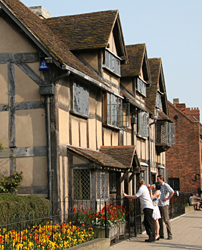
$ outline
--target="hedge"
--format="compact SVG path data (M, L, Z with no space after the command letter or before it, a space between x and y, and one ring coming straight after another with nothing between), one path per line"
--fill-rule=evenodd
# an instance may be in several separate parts
M50 209L49 210L50 206L49 200L33 195L23 196L19 196L15 194L5 193L7 194L0 194L0 225L3 225L8 223L12 223L17 221L28 220L38 218L46 217L49 213Z

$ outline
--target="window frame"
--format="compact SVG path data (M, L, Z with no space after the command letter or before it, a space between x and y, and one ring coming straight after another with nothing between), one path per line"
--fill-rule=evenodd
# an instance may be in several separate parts
M146 87L147 83L140 77L137 77L137 82L136 91L144 97L146 97Z
M120 58L111 51L109 49L105 49L104 54L104 62L103 67L105 68L114 74L120 77L121 75L121 58ZM116 65L115 62L118 62Z
M73 79L72 86L72 104L71 113L87 118L89 117L89 88L88 84L76 78L77 79Z
M113 94L107 92L107 93L104 94L103 101L103 122L105 125L114 127L120 129L124 127L128 127L129 126L130 110L130 104L128 103L123 103L121 98L118 97Z
M91 170L87 168L74 168L73 171L73 199L76 200L90 200L91 198ZM84 181L82 177L85 175L81 172L83 171L87 171L89 175L89 182L86 182L89 184L88 199L86 195L85 193L84 195L83 185L81 185L85 182ZM74 196L76 195L75 185L76 186L75 176L75 172L80 172L80 178L81 178L80 182L81 186L81 190L76 191L79 193L81 193L82 197L78 197Z
M142 111L138 113L138 117L137 130L137 136L141 137L142 138L146 139L148 138L148 134L149 118L149 114L147 112L143 111Z

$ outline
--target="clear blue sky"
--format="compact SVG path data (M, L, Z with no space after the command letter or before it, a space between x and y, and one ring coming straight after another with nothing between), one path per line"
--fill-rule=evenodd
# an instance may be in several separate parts
M181 103L185 103L187 107L199 107L201 111L201 121L202 119L202 77L200 76L202 65L202 0L112 0L104 0L100 1L94 0L40 0L21 0L27 6L42 6L50 13L52 17L57 16L69 15L108 10L119 10L125 42L125 45L142 43L146 43L148 58L160 57L162 58L165 80L167 91L168 100L173 102L173 98L179 98Z

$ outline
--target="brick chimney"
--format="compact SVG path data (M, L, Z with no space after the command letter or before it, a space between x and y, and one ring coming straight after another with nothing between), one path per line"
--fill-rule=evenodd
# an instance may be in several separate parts
M35 13L42 19L46 19L51 17L50 13L45 9L44 10L43 6L32 6L34 7L29 7L30 11L31 10Z
M180 110L180 111L189 116L191 116L200 122L200 111L198 107L196 109L195 107L193 108L186 107L186 104L184 103L179 103L179 98L174 98L173 101L173 105Z

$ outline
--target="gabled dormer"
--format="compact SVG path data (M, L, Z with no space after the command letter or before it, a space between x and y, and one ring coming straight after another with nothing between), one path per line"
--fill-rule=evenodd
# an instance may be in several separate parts
M56 35L60 38L76 56L97 75L104 80L113 88L115 92L119 93L120 65L126 62L127 57L121 24L118 9L113 11L105 11L78 15L59 17L46 19L44 21Z
M146 86L150 84L150 73L147 55L146 46L145 44L137 44L135 45L130 45L126 46L128 57L128 62L126 65L122 65L121 68L121 86L127 91L135 98L139 100L139 102L142 102L146 96Z
M167 97L164 77L162 63L161 58L151 58L153 59L149 59L149 61L152 83L151 81L151 86L147 88L147 93L146 104L147 108L151 114L157 117L156 130L156 144L157 152L161 152L165 151L169 148L171 147L173 133L172 132L173 128L171 119L169 117L169 113L167 101Z
M161 58L151 58L153 59L149 59L150 70L151 74L152 83L150 87L147 90L147 107L153 114L157 111L156 110L162 111L165 114L169 116L169 112L167 102L167 97L165 83L162 64Z

